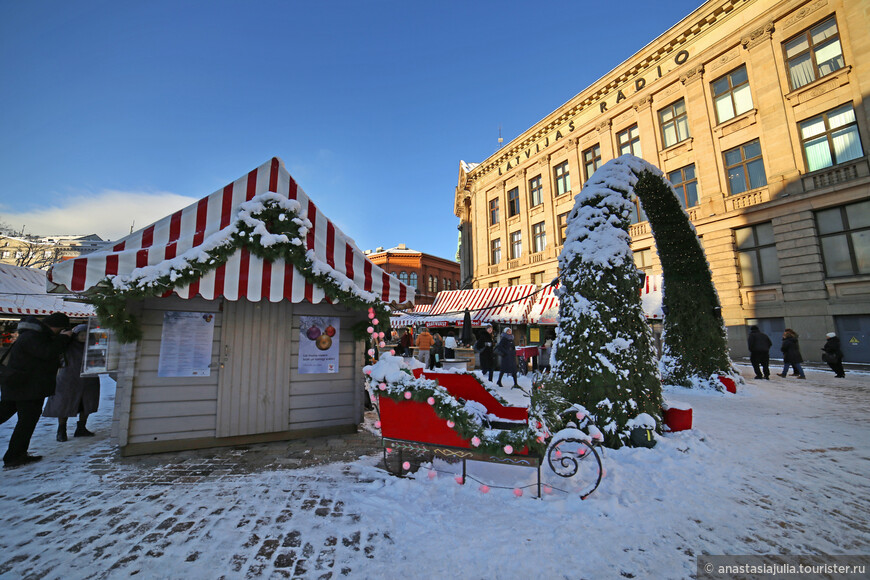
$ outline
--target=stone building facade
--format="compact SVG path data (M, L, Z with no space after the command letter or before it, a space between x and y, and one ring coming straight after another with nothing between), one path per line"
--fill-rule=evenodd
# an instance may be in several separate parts
M634 153L661 168L676 188L705 248L722 305L733 356L746 356L746 327L756 323L776 341L771 356L778 356L778 339L785 327L798 331L805 359L818 361L826 332L838 332L848 361L870 362L870 143L870 33L870 3L865 0L710 0L634 55L479 164L460 163L459 182L455 192L455 213L461 220L463 281L477 287L546 282L556 277L566 218L583 183L601 164L624 153ZM637 266L650 273L661 273L652 234L638 205L630 231Z
M367 250L366 255L374 263L403 282L416 288L415 303L419 305L433 304L439 291L459 289L460 271L460 266L458 262L435 256L411 249L404 244L388 249L378 248L373 251Z

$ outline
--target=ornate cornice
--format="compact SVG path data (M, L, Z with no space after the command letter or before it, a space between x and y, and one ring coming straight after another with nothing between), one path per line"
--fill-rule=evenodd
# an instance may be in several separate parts
M686 85L702 79L705 68L703 64L700 64L696 66L689 69L680 75L680 80L683 85Z
M741 44L744 49L748 50L770 39L774 30L774 25L773 21L768 21L768 22L752 31L748 35L741 37Z

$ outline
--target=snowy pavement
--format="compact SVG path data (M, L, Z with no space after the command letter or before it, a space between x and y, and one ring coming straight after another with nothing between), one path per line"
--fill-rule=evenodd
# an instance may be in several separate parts
M512 488L529 484L534 476L522 468L469 463L469 474L493 488L485 495L474 480L461 487L452 478L460 466L436 461L432 479L425 465L413 479L392 478L376 467L377 455L301 469L310 455L343 449L353 455L372 452L371 439L356 437L119 459L106 437L111 414L111 390L106 388L103 408L88 424L99 436L56 444L53 421L42 419L30 449L45 456L43 462L0 472L0 577L19 578L340 578L686 578L694 575L697 554L870 554L870 428L870 375L852 372L838 380L828 371L807 370L808 381L775 377L770 381L751 381L735 395L666 388L666 398L693 406L695 430L666 435L655 449L627 449L605 452L606 476L598 490L585 501L558 492L536 501L530 487L522 497L515 497ZM0 444L6 445L14 420L0 426ZM564 482L550 476L551 484L565 488ZM745 377L753 375L748 367L739 366Z

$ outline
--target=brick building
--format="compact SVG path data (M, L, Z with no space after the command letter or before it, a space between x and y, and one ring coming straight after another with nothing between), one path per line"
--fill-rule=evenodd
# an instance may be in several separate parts
M389 249L378 248L373 251L369 250L365 252L370 261L398 278L403 282L416 288L415 304L423 305L433 303L438 292L445 290L459 290L460 266L458 262L438 257L408 248L403 243L397 246Z

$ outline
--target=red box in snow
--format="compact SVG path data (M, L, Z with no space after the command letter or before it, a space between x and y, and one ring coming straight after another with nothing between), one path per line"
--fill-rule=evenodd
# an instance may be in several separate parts
M665 424L671 432L686 430L690 430L692 427L692 422L693 416L691 407L687 409L669 408L663 411L663 419Z

